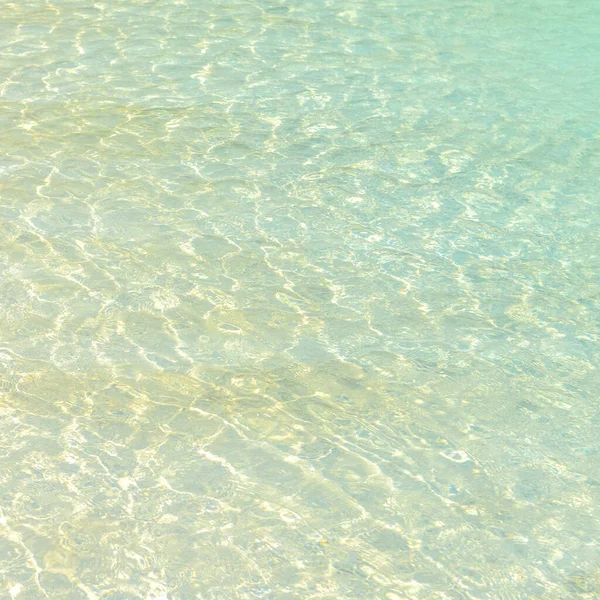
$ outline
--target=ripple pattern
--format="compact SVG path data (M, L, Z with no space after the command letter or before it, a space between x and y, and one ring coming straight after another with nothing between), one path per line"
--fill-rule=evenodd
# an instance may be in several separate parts
M0 597L9 599L220 600L592 599L600 595L599 325L599 103L600 9L595 1L313 0L136 0L88 3L74 0L25 0L0 7Z

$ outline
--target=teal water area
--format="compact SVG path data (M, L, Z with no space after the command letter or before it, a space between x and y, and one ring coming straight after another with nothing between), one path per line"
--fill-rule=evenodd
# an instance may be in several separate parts
M599 347L600 5L597 0L288 0L122 1L27 0L0 4L0 599L225 600L587 599L600 597L600 464Z

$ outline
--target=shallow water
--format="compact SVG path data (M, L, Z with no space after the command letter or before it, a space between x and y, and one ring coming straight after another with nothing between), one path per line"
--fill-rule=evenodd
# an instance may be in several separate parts
M0 598L30 599L328 599L597 598L600 594L599 318L600 6L596 0L405 0L98 2L26 0L0 6Z

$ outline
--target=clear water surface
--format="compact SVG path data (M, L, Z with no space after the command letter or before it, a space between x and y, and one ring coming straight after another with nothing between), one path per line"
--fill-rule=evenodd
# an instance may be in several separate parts
M597 0L101 0L24 0L0 5L0 598L145 600L562 599L600 597L600 408L598 404L600 316L600 5Z

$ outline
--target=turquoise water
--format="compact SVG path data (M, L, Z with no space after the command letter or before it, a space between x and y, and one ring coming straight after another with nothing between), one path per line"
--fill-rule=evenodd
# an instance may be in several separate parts
M600 597L600 409L598 405L600 266L600 4L595 0L375 0L137 1L25 0L0 6L0 598L145 600L304 599L567 599Z

